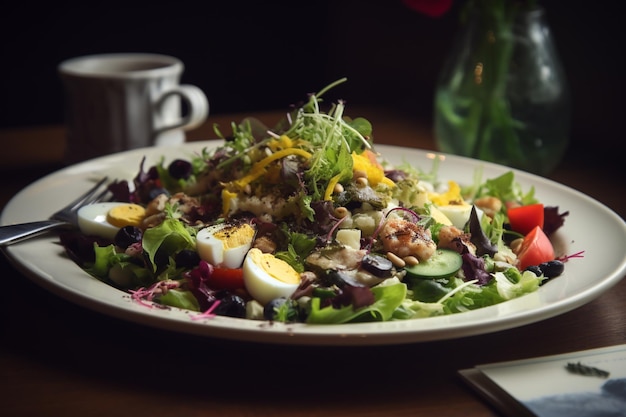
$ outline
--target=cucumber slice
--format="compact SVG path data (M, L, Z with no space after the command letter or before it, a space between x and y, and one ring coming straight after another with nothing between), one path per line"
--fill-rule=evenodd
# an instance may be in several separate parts
M406 266L407 278L436 279L447 278L452 276L462 267L462 258L460 254L455 251L447 249L438 249L433 256L427 260L415 265Z

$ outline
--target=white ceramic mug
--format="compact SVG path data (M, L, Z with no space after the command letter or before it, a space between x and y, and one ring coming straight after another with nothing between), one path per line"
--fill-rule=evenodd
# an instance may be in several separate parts
M167 55L141 53L94 54L63 61L58 68L65 92L67 135L66 162L71 163L111 153L148 146L176 145L185 142L185 131L199 127L208 117L209 105L205 94L196 86L178 84L185 65L178 59Z

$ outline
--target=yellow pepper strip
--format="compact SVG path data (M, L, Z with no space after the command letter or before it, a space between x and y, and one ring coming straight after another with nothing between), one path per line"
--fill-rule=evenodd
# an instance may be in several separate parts
M223 189L221 194L222 200L222 212L224 217L227 217L230 210L231 204L231 200L236 197L237 197L237 194L226 189Z
M380 182L390 187L394 187L396 186L395 182L387 177L385 176L384 175Z
M429 193L429 198L431 202L438 206L444 206L452 204L462 204L464 201L461 195L461 189L457 182L452 181L448 181L448 190L443 193Z
M311 158L312 155L308 152L299 148L288 148L275 152L271 155L255 163L252 167L248 175L247 175L233 182L239 189L243 189L248 184L260 177L265 173L265 167L274 161L290 155L297 155L307 159Z
M335 187L342 175L341 173L340 173L331 178L325 190L324 196L324 200L331 200L331 196L333 192Z
M290 138L286 135L281 135L279 139L272 139L267 145L271 150L275 152L281 149L285 149L292 148L294 145L292 139Z

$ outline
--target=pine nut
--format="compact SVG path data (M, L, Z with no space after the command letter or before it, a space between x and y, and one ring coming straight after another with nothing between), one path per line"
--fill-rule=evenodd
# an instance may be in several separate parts
M386 257L391 261L393 265L399 268L403 268L406 264L405 261L393 253L391 252L387 252Z

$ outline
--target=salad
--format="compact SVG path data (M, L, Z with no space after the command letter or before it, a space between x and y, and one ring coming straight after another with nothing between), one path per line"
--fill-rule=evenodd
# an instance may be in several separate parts
M534 189L521 190L512 170L495 178L483 179L479 169L470 185L437 176L437 159L427 171L408 163L393 167L376 151L371 124L365 118L347 118L342 100L325 106L322 96L344 78L313 94L286 114L285 120L271 129L252 118L231 124L232 134L226 137L216 125L215 130L223 144L182 159L168 160L165 156L151 167L138 160L138 174L130 181L119 181L109 186L116 202L106 204L105 222L96 223L84 212L79 231L65 232L59 237L68 255L89 274L131 294L134 300L151 308L180 308L197 312L193 318L208 318L218 315L254 320L324 324L405 320L460 313L504 302L536 291L543 283L562 274L567 257L556 255L549 237L562 226L568 213L542 204L534 195Z

